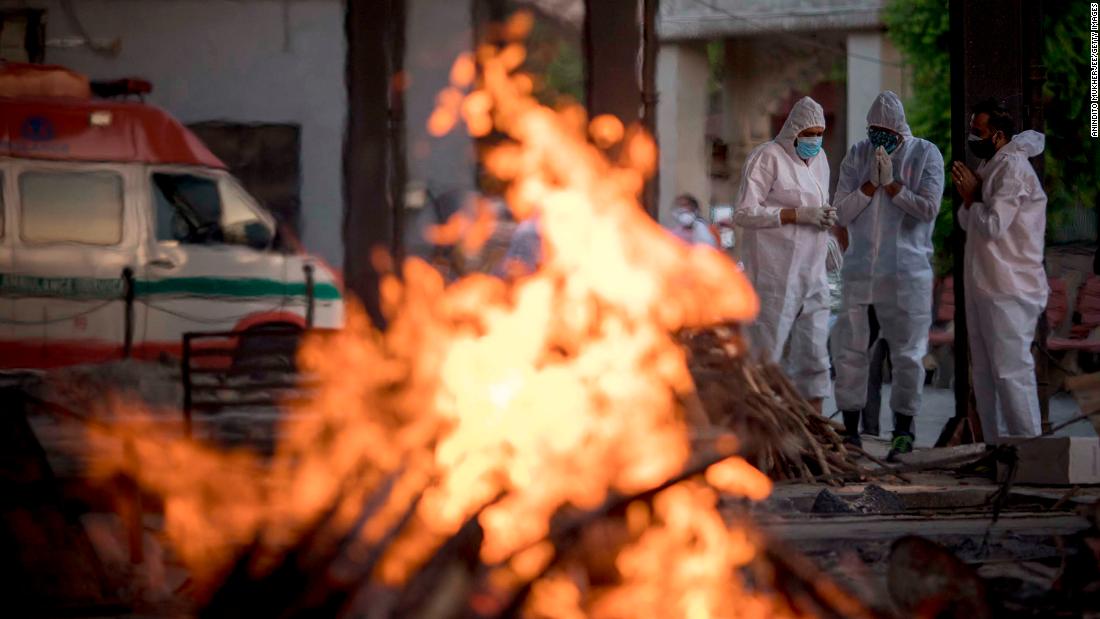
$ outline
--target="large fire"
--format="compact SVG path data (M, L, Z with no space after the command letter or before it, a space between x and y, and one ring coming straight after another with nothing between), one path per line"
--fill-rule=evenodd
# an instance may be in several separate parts
M684 405L694 391L683 350L673 335L680 329L754 319L758 300L733 262L714 250L684 246L647 217L636 201L657 157L653 141L642 132L625 132L615 119L588 119L577 105L552 111L531 97L532 78L517 71L524 56L519 42L504 47L484 46L474 57L460 57L429 126L434 133L449 130L461 119L474 136L496 130L508 138L484 157L488 171L508 184L507 200L517 217L537 217L544 247L539 270L513 281L474 275L448 285L429 265L412 258L381 284L389 328L379 333L362 313L352 311L345 331L305 343L300 360L324 385L314 400L296 408L270 461L145 432L128 435L123 450L116 434L96 437L98 474L125 472L165 500L166 536L199 585L215 586L246 546L251 552L250 572L260 579L306 533L324 521L322 533L336 539L351 532L365 562L372 548L386 548L369 578L392 587L407 581L442 544L471 521L481 526L480 561L491 570L480 606L492 608L493 595L533 580L524 613L535 617L703 617L762 616L776 611L769 600L744 591L737 573L756 553L750 530L724 522L717 508L720 493L760 500L770 493L769 479L734 455L681 482L669 482L694 462ZM601 583L566 566L553 543L553 524L564 514L590 513L610 499L658 489L651 497L626 504L621 527L608 529L611 578ZM622 145L620 161L608 162L598 146ZM522 35L523 17L510 25Z

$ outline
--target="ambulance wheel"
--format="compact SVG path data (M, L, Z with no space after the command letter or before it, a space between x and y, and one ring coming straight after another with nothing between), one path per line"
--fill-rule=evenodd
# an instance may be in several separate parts
M270 323L248 329L240 336L233 360L233 368L256 371L293 372L297 370L296 358L303 331L300 327L292 324Z

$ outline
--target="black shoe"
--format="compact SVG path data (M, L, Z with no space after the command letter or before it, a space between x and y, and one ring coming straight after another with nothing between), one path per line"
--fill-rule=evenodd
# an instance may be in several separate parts
M896 432L886 459L889 462L896 462L899 455L911 453L913 450L913 443L915 439L914 434L907 432Z
M854 435L850 434L845 434L842 439L842 444L859 448L862 448L862 442L861 437L857 434Z

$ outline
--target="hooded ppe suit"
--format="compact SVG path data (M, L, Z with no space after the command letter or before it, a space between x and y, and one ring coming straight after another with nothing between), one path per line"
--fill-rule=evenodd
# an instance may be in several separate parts
M848 411L862 410L866 404L869 363L870 328L868 306L872 304L889 351L893 375L890 407L895 414L916 415L920 408L925 373L923 364L931 322L933 229L940 206L944 185L944 161L936 145L912 135L901 103L895 92L885 91L874 100L867 115L867 124L887 128L903 135L902 141L890 156L895 179L904 186L892 199L882 185L869 197L859 189L871 177L875 163L875 146L867 138L853 145L842 163L834 204L838 211L839 224L848 228L849 241L842 272L843 301L831 342L836 377L835 394L838 409Z
M1038 318L1044 307L1049 291L1043 264L1047 198L1028 158L1039 155L1044 149L1044 134L1029 130L1018 134L989 160L982 162L976 172L982 180L981 201L958 210L959 223L967 233L964 274L966 310L975 397L986 443L997 443L1001 438L1035 436L1040 433L1040 415L1031 346Z
M747 157L734 207L733 222L743 229L740 254L746 274L760 298L760 314L749 330L756 350L763 351L772 362L780 362L788 338L790 342L788 373L803 396L810 400L826 396L830 385L827 344L829 313L829 290L826 272L826 246L829 232L812 225L781 225L780 213L783 208L819 208L826 205L830 171L824 150L805 162L795 152L795 137L806 128L826 126L821 105L806 96L796 103L776 138L755 148Z

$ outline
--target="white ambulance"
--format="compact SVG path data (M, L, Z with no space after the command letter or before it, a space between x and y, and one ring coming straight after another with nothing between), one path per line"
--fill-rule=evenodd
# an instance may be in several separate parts
M92 98L88 79L60 67L0 63L0 369L53 367L131 357L156 358L166 353L178 357L185 332L342 326L344 311L340 285L333 273L317 257L275 249L276 220L241 187L224 166L191 132L162 110L143 103Z

